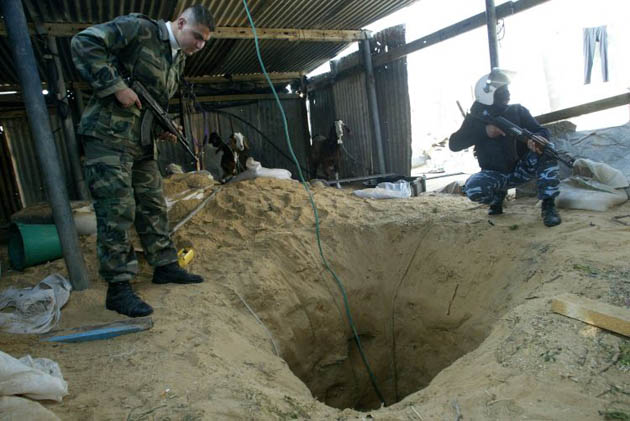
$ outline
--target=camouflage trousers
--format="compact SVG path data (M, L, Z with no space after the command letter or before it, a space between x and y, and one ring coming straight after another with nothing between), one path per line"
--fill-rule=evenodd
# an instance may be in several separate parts
M157 165L150 152L144 155L138 151L124 152L106 145L98 138L84 137L86 156L84 167L86 177L94 203L97 222L97 250L100 266L99 272L104 279L110 283L130 280L138 273L138 261L129 239L129 230L133 223L140 238L146 259L152 266L160 266L177 261L176 251L169 235L166 203L163 195L162 178Z
M538 199L555 198L559 193L558 166L557 161L546 156L540 156L530 151L525 157L518 162L513 172L508 173L492 170L484 170L471 176L466 182L464 189L466 195L471 201L487 204L501 204L506 195L508 190L536 178Z

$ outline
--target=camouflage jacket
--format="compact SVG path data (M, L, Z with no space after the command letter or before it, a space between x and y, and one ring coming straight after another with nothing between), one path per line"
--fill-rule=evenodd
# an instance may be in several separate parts
M166 23L162 20L156 21L140 14L131 14L118 17L112 21L90 27L75 35L72 40L71 45L73 62L81 75L91 86L94 92L82 116L79 128L79 134L101 138L107 145L124 149L138 147L140 143L140 123L141 111L135 104L128 108L123 108L113 94L117 91L128 87L123 77L131 77L142 82L156 100L166 109L169 99L175 94L185 63L185 55L180 51L173 60ZM143 110L147 109L147 104L143 106Z

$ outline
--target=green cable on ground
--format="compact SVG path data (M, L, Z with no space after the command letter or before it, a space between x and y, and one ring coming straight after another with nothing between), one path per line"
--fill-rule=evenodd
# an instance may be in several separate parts
M320 229L318 211L311 192L301 170L298 160L293 150L289 133L287 118L279 97L266 69L260 52L259 41L254 22L248 7L247 0L243 0L244 7L253 32L257 56L263 72L268 83L272 90L273 94L282 116L283 124L287 145L290 153L297 167L300 180L306 191L314 214L317 243L319 251L322 261L337 283L342 295L347 317L356 343L363 362L369 375L372 385L378 397L383 405L386 404L376 382L376 379L370 367L360 341L350 310L348 298L344 287L341 281L330 266L324 255L321 243Z

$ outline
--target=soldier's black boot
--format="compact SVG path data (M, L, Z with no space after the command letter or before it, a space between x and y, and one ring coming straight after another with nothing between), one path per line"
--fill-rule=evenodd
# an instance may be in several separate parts
M499 215L503 213L503 210L502 203L498 203L500 204L491 204L488 211L488 215L492 216L493 215Z
M130 317L140 317L149 315L153 312L153 308L134 293L130 284L128 281L109 283L106 300L106 308L108 309Z
M179 266L178 262L174 262L166 265L155 267L153 278L153 283L158 284L174 283L179 284L184 284L201 283L205 280L201 276L189 273Z
M488 212L488 215L492 216L493 215L498 215L503 214L503 202L507 194L507 192L502 192L498 194L498 195L490 205Z
M543 200L542 205L541 215L545 226L550 227L558 225L561 223L561 219L557 210L555 206L554 199L552 198L548 198Z

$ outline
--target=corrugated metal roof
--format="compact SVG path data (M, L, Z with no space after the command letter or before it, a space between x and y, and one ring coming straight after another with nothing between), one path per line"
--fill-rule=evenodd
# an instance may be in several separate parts
M281 28L357 30L395 11L411 4L418 0L249 0L249 7L258 28ZM69 0L23 0L28 22L77 23L96 23L110 20L117 16L133 12L140 12L155 18L173 19L181 10L197 2L169 0L158 1L140 0L105 1L99 0L73 1ZM210 41L204 50L189 60L186 72L188 76L259 73L260 69L255 53L253 40L235 40L218 39ZM308 72L336 55L347 44L332 42L293 42L282 40L262 40L260 44L267 71L285 72L292 71ZM217 26L234 27L250 27L241 0L204 0L199 3L209 6L215 17ZM79 76L73 68L69 54L70 37L59 37L59 47L67 80L80 81ZM0 65L0 83L18 83L12 60L1 60ZM10 57L7 39L0 40L0 53L5 53L4 57Z

